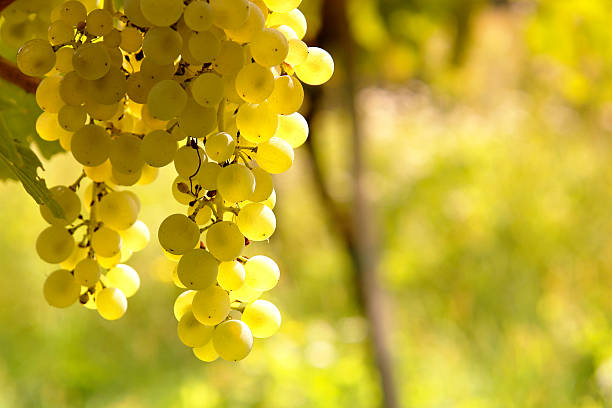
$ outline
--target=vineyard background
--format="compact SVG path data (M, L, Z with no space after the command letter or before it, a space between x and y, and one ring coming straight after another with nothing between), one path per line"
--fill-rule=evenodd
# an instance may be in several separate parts
M279 287L267 297L280 306L284 321L280 333L266 341L257 341L255 351L241 363L200 363L177 341L171 306L178 291L171 283L171 263L165 260L155 239L130 262L143 276L142 290L131 300L129 312L118 322L107 322L78 307L58 311L48 306L41 294L42 281L53 268L38 260L33 244L44 223L34 202L16 182L1 183L0 302L0 407L378 407L609 407L612 390L612 240L610 230L612 105L610 7L605 0L528 1L442 0L304 0L302 8L309 20L308 42L327 48L337 61L335 77L304 107L311 119L311 143L297 151L295 167L278 178L278 229L270 244L255 247L273 254L283 271ZM180 208L169 193L174 170L165 168L154 185L135 188L143 202L143 219L154 232L165 215ZM2 82L4 130L30 132L32 127L15 119L35 115L33 98ZM74 181L80 172L68 155L58 154L44 161L48 186ZM15 49L4 44L1 54L14 60ZM54 146L43 145L41 156L53 154Z

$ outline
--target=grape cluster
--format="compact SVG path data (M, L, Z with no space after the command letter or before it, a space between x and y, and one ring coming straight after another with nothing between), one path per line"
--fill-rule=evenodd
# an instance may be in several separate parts
M57 140L84 168L84 175L94 182L86 233L78 247L89 248L88 259L112 258L120 252L122 231L132 231L137 214L123 209L134 195L117 187L150 182L157 176L157 169L173 163L177 176L170 188L175 199L185 206L185 212L168 216L161 224L157 236L166 255L176 262L175 283L186 290L177 298L174 309L180 339L200 360L211 361L219 356L230 361L242 360L251 350L254 338L268 338L280 328L281 317L277 307L259 297L278 283L280 272L278 265L265 255L243 256L243 249L253 241L267 241L277 228L273 210L276 198L271 175L285 172L293 165L294 150L306 141L309 131L307 122L298 111L305 97L302 84L321 85L333 75L334 63L327 51L303 43L307 21L297 8L302 0L125 0L123 11L115 11L108 2L103 9L87 9L82 1L70 0L52 9L47 37L28 40L18 52L17 65L27 75L44 76L35 96L43 112L36 123L39 135L46 140ZM119 284L104 282L118 266L114 267L94 287L85 285L97 304L109 287L124 291ZM53 286L54 292L66 293L77 273L65 268ZM105 203L120 195L126 202L116 203L111 215L102 216ZM69 233L77 228L71 219L60 228Z

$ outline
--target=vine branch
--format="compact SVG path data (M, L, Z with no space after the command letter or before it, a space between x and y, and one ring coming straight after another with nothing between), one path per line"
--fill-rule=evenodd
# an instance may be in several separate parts
M16 0L0 0L0 12L2 11L12 3Z
M34 94L40 82L40 78L31 77L24 74L19 70L16 64L3 57L0 57L0 78L19 87L25 91ZM4 3L0 0L0 10Z

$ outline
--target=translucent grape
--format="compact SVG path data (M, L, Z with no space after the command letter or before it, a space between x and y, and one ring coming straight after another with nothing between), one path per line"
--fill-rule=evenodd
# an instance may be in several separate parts
M146 134L142 141L141 148L142 156L145 162L151 166L156 167L162 167L172 162L176 154L178 147L177 141L167 132L163 130L155 130Z
M275 136L284 140L294 149L302 145L307 140L309 132L309 127L307 122L303 116L300 113L296 112L289 115L278 115L278 127Z
M77 131L85 125L87 118L87 113L83 107L79 106L64 105L60 110L57 117L58 122L61 127L67 131Z
M84 258L88 256L88 252L89 248L85 247L81 247L80 245L75 245L69 257L60 263L60 268L68 270L73 270L78 262L80 262Z
M149 30L148 30L144 37L142 47L145 55L158 65L172 64L178 57L182 48L182 38L177 32L167 27L155 27Z
M308 47L306 43L296 38L297 39L289 39L288 44L289 48L287 57L285 58L285 62L293 66L301 64L307 59L308 53Z
M230 301L228 293L218 286L214 285L197 292L193 298L192 307L192 311L196 319L205 325L214 326L222 322L228 316L230 309Z
M42 112L40 116L37 119L35 127L38 134L43 140L49 141L53 141L58 139L64 133L68 133L71 137L71 133L67 132L59 125L57 116L58 115L46 112Z
M274 12L269 15L267 21L268 26L273 27L284 25L291 27L296 34L298 39L303 39L306 33L307 29L307 21L302 13L299 9L295 9L284 13Z
M262 143L267 141L275 134L278 127L278 114L271 109L266 102L258 105L248 103L240 106L236 119L236 123L240 132L240 136L252 143Z
M264 143L259 144L255 155L255 159L260 167L264 170L272 174L277 174L285 172L292 166L294 158L294 151L288 143L282 139L273 136L271 139Z
M94 9L87 15L86 20L86 28L87 32L93 35L98 36L105 36L113 30L113 18L111 14L107 10L101 9Z
M238 289L243 285L245 278L245 270L241 263L237 261L231 261L227 262L221 262L218 267L218 272L217 279L220 286L224 289L230 291Z
M110 31L103 35L103 43L107 48L112 49L116 49L121 46L122 36L121 31L113 27ZM123 61L123 54L121 54L122 59Z
M185 107L187 100L187 95L184 89L175 80L163 80L152 87L147 98L147 105L152 116L158 119L165 120L171 119L179 115Z
M242 164L235 163L222 168L219 173L217 179L217 190L225 200L234 203L246 200L253 194L255 187L255 179L252 171Z
M302 105L304 98L304 92L301 84L298 80L287 75L283 75L274 79L273 91L271 93L268 98L268 105L270 109L279 114L288 115L297 111Z
M76 264L74 271L74 276L77 281L81 286L90 287L94 286L98 282L100 275L100 267L96 261L92 258L86 257Z
M184 344L190 347L199 347L205 345L210 340L213 335L214 329L213 327L204 325L197 320L191 310L187 310L183 315L179 321L177 330L179 338Z
M197 292L194 290L188 290L183 292L176 298L173 309L176 320L179 321L186 312L191 310L191 306L193 298Z
M173 254L182 254L195 247L199 240L200 232L196 223L183 214L173 214L166 218L161 224L158 231L158 238L161 245L165 250Z
M127 299L120 289L112 287L108 287L101 290L96 296L96 307L100 316L107 320L116 320L122 317L127 310Z
M263 29L265 25L265 18L260 8L251 3L250 2L248 17L244 24L233 30L226 30L227 34L231 40L240 43L246 43L251 41L253 37Z
M263 0L267 7L271 10L277 12L287 12L297 8L300 4L302 0Z
M39 39L33 39L26 42L19 50L17 56L17 64L19 69L26 75L39 77L44 75L50 71L55 66L56 58L52 47L47 41Z
M119 264L108 271L105 276L105 284L111 287L115 287L121 290L127 298L133 296L138 290L140 286L140 279L138 273L131 266L123 264Z
M214 16L214 24L224 29L235 29L244 24L247 19L249 12L249 2L246 0L209 0L209 4L211 5Z
M131 186L137 183L140 178L142 173L142 168L135 172L127 173L120 172L120 171L113 167L112 170L112 174L110 182L121 186Z
M329 80L333 74L334 70L334 63L332 58L328 52L318 47L309 47L308 49L309 53L305 61L301 64L294 66L295 72L298 78L303 82L310 85L321 85Z
M203 73L197 77L194 81L191 82L190 90L193 97L196 102L205 107L214 108L218 105L224 95L222 79L217 75L213 73Z
M206 2L201 0L191 1L185 9L183 15L185 23L191 30L198 31L203 31L209 29L212 25L214 17L212 6Z
M194 355L200 360L206 362L211 362L217 360L219 356L217 352L215 351L214 346L212 341L208 341L205 345L198 347L194 347L193 350Z
M74 37L74 28L63 20L59 20L52 23L51 24L48 29L48 40L51 45L60 45L68 43L72 41Z
M223 41L221 44L221 50L214 60L213 65L214 70L222 75L231 75L237 73L244 64L245 62L245 57L243 48L238 43L231 41Z
M250 44L250 48L253 59L259 64L266 67L269 67L281 64L288 54L288 44L287 40L283 34L277 30L272 28L265 28L255 36Z
M232 136L224 132L220 132L206 137L205 148L205 152L209 158L219 163L225 162L227 160L233 155L236 143Z
M188 48L193 57L202 63L208 63L213 61L219 54L221 50L221 42L211 31L194 32L189 38L188 43Z
M212 285L216 282L218 264L214 257L205 249L195 248L185 252L182 257L177 266L177 274L180 281L186 288L199 290L204 289Z
M102 77L88 83L88 90L90 99L92 99L101 104L110 105L119 102L124 97L127 90L127 80L123 72L119 68L111 67L107 73Z
M67 104L75 106L79 106L87 100L88 84L86 80L82 78L75 72L71 71L62 78L59 89L60 95L63 101Z
M111 119L118 111L120 106L119 103L114 103L109 105L98 103L94 101L86 101L84 107L87 113L92 119L105 121Z
M212 209L208 206L202 206L198 211L195 217L195 222L199 225L205 225L211 223L212 213ZM194 212L196 207L198 206L194 205L189 207L188 211L188 215L191 216Z
M259 203L250 203L243 207L238 214L236 221L241 233L247 238L252 241L262 241L266 240L274 233L276 226L276 219L272 210L263 204Z
M55 69L60 73L65 73L69 72L73 70L72 59L74 53L74 49L70 46L66 46L59 49L55 52L56 58Z
M221 221L212 225L208 230L206 236L206 247L214 257L220 261L231 261L237 258L241 253L244 246L244 238L235 223L228 221Z
M55 186L49 189L52 197L59 205L62 209L64 214L64 218L58 218L54 216L48 206L44 204L40 206L40 212L43 218L51 225L64 226L70 224L75 221L81 210L81 202L77 194L72 190L65 186Z
M64 21L71 26L76 26L80 22L86 21L87 12L86 7L79 1L74 0L70 0L62 4L59 10L59 15L60 19Z
M129 20L134 24L140 27L149 27L153 24L147 20L144 16L141 10L140 5L140 0L124 0L124 7L125 13Z
M61 269L55 271L48 276L43 285L43 294L49 305L59 308L65 308L73 304L78 299L80 291L80 285L69 271Z
M172 189L172 193L177 202L186 205L193 201L195 198L196 192L199 192L199 184L193 178L190 184L189 179L179 176L177 176L173 182Z
M76 49L73 55L72 62L75 72L84 79L91 80L95 80L103 77L109 70L111 66L110 61L110 57L107 49L103 44L98 42L99 43L87 43L82 45Z
M230 293L230 299L233 301L237 300L246 303L250 303L258 299L263 293L263 291L252 288L245 282L239 289L235 290Z
M128 53L133 53L137 51L141 48L143 40L142 33L138 29L134 27L129 26L124 28L121 32L121 41L119 45L121 49Z
M268 67L266 68L256 63L244 65L238 73L235 80L235 85L238 95L247 102L257 104L262 102L271 95L275 87L275 83L274 76Z
M201 138L212 131L217 127L216 117L217 111L216 109L203 107L192 98L189 98L185 107L178 118L180 128L187 136Z
M281 315L277 307L269 301L260 299L253 302L245 307L242 317L242 321L249 326L254 337L259 338L267 338L273 335L279 330L281 323Z
M143 221L137 220L132 226L127 229L119 231L120 235L122 239L122 246L136 252L143 250L148 244L150 239L150 234L149 230L147 226Z
M159 64L155 62L149 58L144 58L141 63L140 71L144 76L145 80L149 82L154 85L158 82L163 80L172 79L173 75L175 71L175 67L173 63Z
M238 361L244 359L251 351L253 344L253 336L248 326L243 322L239 320L228 320L218 325L215 329L212 337L215 350L222 358L228 361Z
M147 81L144 75L140 72L136 72L128 77L126 83L126 91L129 98L133 101L142 104L146 103L148 98L149 93L153 85L150 81Z
M92 124L90 124L83 127L74 134L71 141L71 150L73 155L78 162L85 166L96 166L103 163L109 157L110 145L110 138L103 127Z
M179 148L175 156L174 163L177 173L181 176L187 179L196 174L202 163L206 162L206 157L202 148L198 147L195 149L190 146L184 146Z
M254 202L261 202L267 199L271 194L273 190L273 182L271 177L269 173L258 167L252 168L252 172L255 178L255 189L252 195L248 199Z
M91 246L95 253L108 258L112 257L120 253L121 247L121 238L118 232L105 226L101 226L92 233Z
M219 172L221 168L217 163L211 162L207 162L202 165L197 175L199 181L204 189L209 190L217 190L217 177Z
M140 8L145 18L156 26L165 27L172 25L180 18L183 12L183 0L140 0Z
M136 222L139 208L137 204L127 191L113 191L103 197L99 205L99 217L104 224L115 230L124 230L131 227Z
M244 266L246 274L245 283L250 287L257 290L266 291L275 287L278 282L280 275L280 271L278 265L269 257L262 255L257 255L248 259Z
M59 226L53 225L43 230L39 235L36 242L36 249L37 253L42 260L49 263L56 264L66 260L72 253L75 243L71 234L65 229Z

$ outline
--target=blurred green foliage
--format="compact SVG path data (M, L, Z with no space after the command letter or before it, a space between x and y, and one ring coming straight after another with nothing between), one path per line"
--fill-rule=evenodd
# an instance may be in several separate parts
M356 98L368 148L367 177L381 251L380 275L385 293L385 316L402 407L519 408L591 408L612 406L612 221L609 204L612 200L610 72L609 3L602 0L556 0L495 2L450 0L354 0L349 3L350 26L359 47L360 90ZM37 259L33 242L44 224L34 205L16 183L1 184L0 251L4 271L0 276L0 407L373 407L381 404L377 376L368 354L367 322L358 314L348 256L326 217L327 205L316 194L304 150L297 151L295 168L278 178L278 229L270 245L256 245L251 251L272 252L283 270L280 286L265 296L279 305L284 319L282 331L271 339L256 342L253 353L242 363L200 363L178 340L171 306L178 291L170 282L172 264L162 256L154 234L161 218L180 208L168 194L173 170L163 171L154 185L137 187L153 238L148 248L130 261L142 275L142 289L131 301L126 317L111 323L78 306L58 311L47 306L40 292L44 276L54 269ZM342 59L338 59L337 75L326 88L324 110L312 124L315 145L323 154L327 181L336 201L350 202L350 120L344 104ZM71 183L80 173L68 155L59 155L45 163L49 185ZM312 39L320 21L321 1L305 0L302 8L308 13Z

